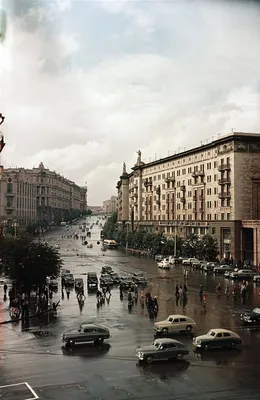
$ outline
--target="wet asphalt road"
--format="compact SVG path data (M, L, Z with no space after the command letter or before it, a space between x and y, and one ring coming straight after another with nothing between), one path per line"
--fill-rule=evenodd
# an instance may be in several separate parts
M129 256L115 250L102 253L97 243L99 236L99 228L94 225L92 237L93 248L89 249L81 245L80 240L62 239L63 229L51 233L45 238L51 243L59 243L61 247L60 251L64 261L64 267L70 269L74 276L86 278L85 273L89 271L100 272L102 265L110 265L118 272L126 272L143 271L149 280L149 288L153 295L157 295L159 303L159 312L157 320L165 319L169 314L180 313L193 317L198 324L197 334L205 333L211 328L221 327L233 330L241 335L243 342L241 350L210 351L198 354L193 351L191 337L183 336L177 337L190 347L191 353L184 362L162 362L147 366L138 365L135 356L136 347L149 344L153 341L153 321L149 320L147 313L137 304L129 315L126 299L120 301L118 288L113 288L110 303L97 310L95 294L87 296L83 310L79 310L74 291L72 291L69 300L65 296L58 311L58 320L48 327L49 336L38 337L31 333L21 332L20 325L0 325L0 386L26 381L33 388L40 399L50 400L137 399L170 399L183 400L193 397L204 400L219 399L259 399L260 379L260 331L243 329L240 325L239 314L259 304L260 287L251 285L249 299L245 305L224 296L216 298L215 289L218 282L226 285L224 278L191 270L188 280L188 302L184 309L181 304L175 305L175 283L183 283L183 270L181 266L173 267L170 272L158 270L156 263L152 260ZM108 326L112 335L111 339L101 347L96 348L92 345L85 346L69 352L62 350L61 336L63 332L76 328L83 322L95 322ZM28 388L22 385L18 387L0 388L0 399L30 399ZM207 293L207 308L205 312L198 299L199 283L203 283ZM8 319L7 303L1 303L0 318ZM60 289L55 296L58 300L61 296ZM72 227L71 232L77 231L79 227ZM85 254L87 257L78 257L77 254ZM2 297L2 286L0 292Z

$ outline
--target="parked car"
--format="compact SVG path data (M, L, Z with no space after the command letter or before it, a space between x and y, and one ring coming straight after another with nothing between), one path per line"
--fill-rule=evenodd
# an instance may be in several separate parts
M194 262L195 264L200 264L200 261L196 258L186 258L188 259L183 259L182 261L182 265L185 265L192 266Z
M260 308L255 308L250 312L248 312L241 314L240 318L244 325L253 326L260 326Z
M183 333L185 332L190 333L196 326L196 324L194 320L184 315L171 315L165 320L157 322L154 324L154 328L157 334L161 333L165 335L165 334L172 333Z
M162 255L155 255L155 261L157 261L158 262L163 260L164 256Z
M226 271L233 272L234 268L232 266L228 265L223 264L225 265L216 265L218 266L214 267L213 272L216 274L224 274Z
M112 278L111 275L107 274L102 274L100 278L100 286L113 286L113 282L114 283Z
M241 270L231 272L229 276L230 276L231 279L252 279L254 275L254 272L252 270L248 269L239 269Z
M98 278L96 272L88 272L87 277L87 285L88 291L96 291L98 288Z
M99 325L93 324L82 324L77 331L72 331L63 334L62 339L65 344L66 347L74 346L78 344L82 344L90 342L94 342L96 344L102 343L105 339L109 339L111 336L109 330L105 327Z
M114 272L111 266L103 266L101 270L101 274L110 274Z
M135 284L140 285L146 285L147 283L147 278L145 277L144 276L142 272L137 272L133 274L132 279Z
M123 276L125 277L121 277L120 285L123 290L127 290L133 285L133 281L131 277L127 276Z
M165 269L170 269L170 265L169 258L164 258L162 261L158 262L158 268Z
M152 345L142 347L137 349L136 354L139 361L147 363L151 363L154 361L169 360L173 359L182 360L184 355L188 355L189 351L186 346L182 343L176 340L167 338L168 339L163 338L154 340Z
M197 348L201 349L206 350L214 348L218 348L227 347L234 348L238 345L242 343L242 339L239 336L239 335L229 330L223 329L212 329L206 334L199 336L195 337L193 340L193 345Z
M84 287L84 283L82 278L76 278L74 283L75 287L75 290L78 291L83 289Z
M114 272L113 271L110 275L114 283L115 284L119 284L120 282L120 278L118 274L119 273Z
M175 256L170 256L169 259L169 261L171 265L175 265L175 264L179 263L179 258Z
M255 275L253 278L253 282L260 283L260 275Z
M206 262L208 263L204 264L204 268L203 269L205 272L214 271L214 269L217 265L217 263L211 262Z

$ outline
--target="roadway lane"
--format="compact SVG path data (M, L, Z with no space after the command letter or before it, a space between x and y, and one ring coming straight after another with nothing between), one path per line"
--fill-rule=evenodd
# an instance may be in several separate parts
M173 313L182 313L193 317L198 325L198 334L205 332L210 328L221 327L232 329L240 334L244 342L242 350L212 351L201 354L192 352L191 338L184 336L178 337L189 346L191 352L186 361L175 363L159 363L147 366L137 365L135 357L135 347L151 343L153 339L153 321L149 320L147 313L137 304L129 315L126 300L120 301L118 288L113 288L110 302L97 310L95 296L91 295L87 297L83 310L79 309L74 291L68 299L61 300L57 321L48 328L50 335L45 337L37 337L30 333L21 332L20 326L1 326L0 385L5 385L17 382L28 382L41 399L65 400L74 398L79 399L185 399L195 395L198 399L249 399L259 398L259 369L260 365L258 352L260 337L260 332L242 329L239 322L239 313L259 303L259 288L252 285L249 303L245 305L224 297L216 298L215 288L219 280L224 284L225 280L196 271L190 273L188 283L188 304L184 307L176 304L174 295L176 282L183 283L183 269L179 266L174 268L169 272L159 271L153 261L125 255L117 251L107 251L103 256L97 243L99 236L99 228L95 226L93 236L94 249L88 249L77 241L61 238L63 230L52 232L46 239L51 243L60 243L65 265L77 278L90 271L100 272L102 265L111 265L115 270L130 273L136 270L144 271L149 280L149 287L153 295L158 295L159 305L158 321ZM77 327L84 322L96 322L108 326L113 337L99 349L91 345L72 351L64 351L61 347L61 336L63 332ZM208 294L206 314L198 299L198 292L200 283L204 284ZM4 316L8 314L7 305L2 304ZM55 297L60 298L60 290Z

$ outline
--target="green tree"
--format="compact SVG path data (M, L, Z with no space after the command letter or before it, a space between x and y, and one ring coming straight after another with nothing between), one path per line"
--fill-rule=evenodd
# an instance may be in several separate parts
M198 251L198 255L203 259L207 260L208 261L214 261L219 253L217 240L211 236L209 235L204 235L200 241Z
M195 257L200 253L201 245L198 235L194 234L190 234L182 244L182 252L184 256L189 257Z
M12 280L16 281L18 287L22 287L25 291L29 292L33 285L41 287L45 284L47 275L48 276L58 277L62 263L58 253L53 247L41 242L33 242L28 236L15 237L5 237L1 238L1 248L2 272Z

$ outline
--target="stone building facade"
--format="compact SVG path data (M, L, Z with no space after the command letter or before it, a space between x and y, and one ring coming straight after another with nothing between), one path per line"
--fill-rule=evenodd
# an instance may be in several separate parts
M103 212L107 214L110 214L117 211L118 209L118 201L117 196L111 196L111 198L103 202Z
M143 163L139 153L137 161L129 174L124 170L117 185L118 193L118 215L119 221L129 223L133 229L141 227L153 232L163 232L165 236L170 237L174 236L176 231L182 238L194 232L199 235L210 234L218 240L221 257L232 257L242 260L249 260L256 265L260 264L260 134L254 134L234 132L228 135L222 136L210 143L147 164ZM259 236L257 226L259 220Z
M20 227L24 227L33 222L46 220L49 223L58 223L72 216L77 216L86 209L87 188L79 186L59 174L44 167L43 163L40 163L39 167L31 169L17 168L12 168L4 169L3 175L0 184L0 220L16 220Z

